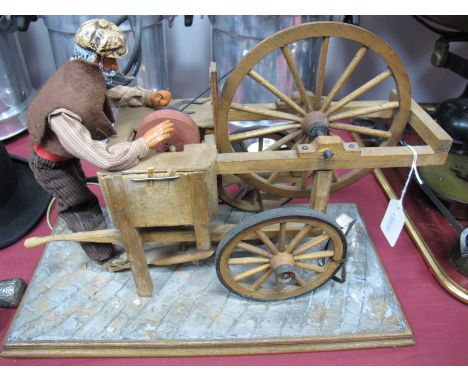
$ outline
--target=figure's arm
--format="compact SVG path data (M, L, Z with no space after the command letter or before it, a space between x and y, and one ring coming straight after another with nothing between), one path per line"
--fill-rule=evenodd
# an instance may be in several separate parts
M107 147L105 143L93 140L89 132L83 124L81 118L77 115L65 109L57 109L49 115L49 124L63 146L68 153L78 158L83 159L91 163L104 170L113 171L123 170L131 167L138 163L139 159L146 157L149 153L151 149L161 142L169 138L173 130L173 125L169 121L164 122L149 130L143 137L131 142L123 142Z
M135 107L143 106L159 108L159 107L168 105L170 102L172 97L170 92L165 90L154 91L141 88L139 87L115 86L114 88L108 89L106 95L110 102L111 102L118 107L128 106Z

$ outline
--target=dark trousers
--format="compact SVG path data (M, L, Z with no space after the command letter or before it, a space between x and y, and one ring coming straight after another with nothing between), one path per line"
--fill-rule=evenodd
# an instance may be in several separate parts
M64 219L69 229L73 232L98 230L106 228L106 224L96 196L89 190L86 184L86 177L81 167L79 160L75 158L69 160L58 162L51 161L41 158L32 149L29 163L36 179L40 185L54 197L56 198L59 216ZM114 256L114 248L112 244L92 243L79 243L88 256L101 264Z

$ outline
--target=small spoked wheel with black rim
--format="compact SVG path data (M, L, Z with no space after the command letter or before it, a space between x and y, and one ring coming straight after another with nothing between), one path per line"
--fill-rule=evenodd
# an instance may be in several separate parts
M285 207L256 214L237 225L226 234L218 246L216 254L216 268L218 277L224 286L237 295L255 300L266 301L287 299L305 294L321 286L336 274L346 259L346 239L337 225L325 215L306 207Z

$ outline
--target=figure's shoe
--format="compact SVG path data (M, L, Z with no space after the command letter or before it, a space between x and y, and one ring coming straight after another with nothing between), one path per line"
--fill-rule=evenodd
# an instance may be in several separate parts
M109 271L114 272L129 268L129 262L128 255L126 251L124 251L107 261L102 264L98 265L99 268Z

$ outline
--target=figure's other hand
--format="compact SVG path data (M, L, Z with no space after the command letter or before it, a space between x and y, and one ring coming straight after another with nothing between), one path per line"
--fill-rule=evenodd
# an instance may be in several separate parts
M172 95L170 91L164 90L161 90L150 93L150 97L151 103L153 107L158 108L163 106L167 106L170 102L172 98Z
M170 138L171 135L174 130L174 124L169 120L167 120L155 126L146 132L143 136L143 138L151 149L155 147L160 143Z

